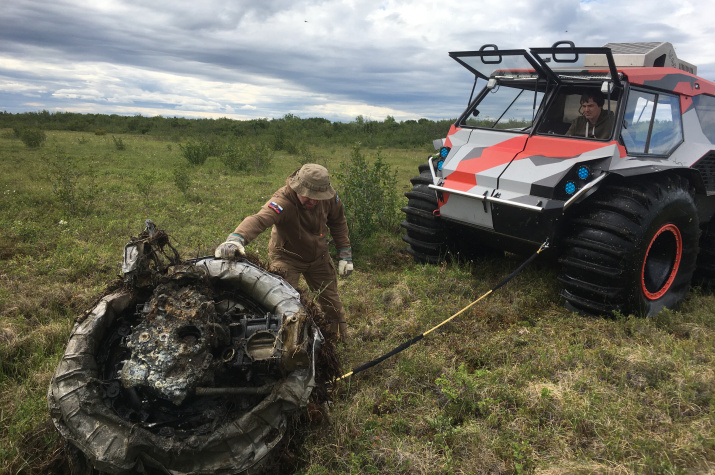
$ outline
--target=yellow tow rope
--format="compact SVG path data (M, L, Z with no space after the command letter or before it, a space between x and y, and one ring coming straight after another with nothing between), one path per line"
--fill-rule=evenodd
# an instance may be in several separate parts
M537 251L524 262L514 271L501 281L494 287L482 295L477 299L439 324L417 336L403 343L387 353L377 358L354 369L340 377L333 380L330 384L335 383L363 371L380 363L386 359L406 349L419 341L432 332L454 319L504 285L516 276L520 272L544 250L549 247L548 240L541 245Z

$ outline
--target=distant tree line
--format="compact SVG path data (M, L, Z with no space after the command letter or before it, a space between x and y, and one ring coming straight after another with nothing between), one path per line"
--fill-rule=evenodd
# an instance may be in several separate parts
M388 115L382 122L358 116L351 122L334 122L321 118L300 118L292 114L276 119L233 120L228 118L212 119L190 119L179 117L154 117L95 114L84 114L68 112L51 112L44 110L40 112L10 113L0 111L0 128L13 128L16 132L29 129L77 131L103 135L128 133L151 135L178 142L190 139L205 141L219 140L229 138L258 140L269 145L274 150L284 150L292 154L307 144L318 146L323 145L352 145L358 142L364 147L396 147L405 148L429 145L434 140L445 136L453 120L434 121L426 119L399 121Z

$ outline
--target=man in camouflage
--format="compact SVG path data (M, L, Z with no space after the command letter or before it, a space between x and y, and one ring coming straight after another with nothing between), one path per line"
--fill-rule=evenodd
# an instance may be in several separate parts
M272 268L282 273L290 285L297 288L300 275L303 275L310 289L318 295L318 301L331 324L327 331L336 335L343 341L347 338L347 325L345 313L337 290L336 271L328 250L327 234L329 230L336 247L339 260L338 273L343 276L349 275L353 269L351 247L342 203L330 183L328 169L318 164L306 164L287 178L285 186L276 191L266 204L254 215L246 217L215 251L216 258L231 258L237 255L245 255L245 246L269 227L273 226L269 246L269 253Z

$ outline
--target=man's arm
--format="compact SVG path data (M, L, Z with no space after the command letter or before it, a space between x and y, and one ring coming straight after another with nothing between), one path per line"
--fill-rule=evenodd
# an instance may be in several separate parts
M245 246L254 239L266 229L271 226L281 221L284 208L278 201L272 198L271 201L267 202L256 214L246 217L226 239L226 241L217 247L215 251L215 257L227 259L236 257L238 255L245 256Z
M240 236L246 245L256 238L260 234L271 226L280 222L283 217L283 205L274 200L267 203L255 214L247 217L237 226L232 234Z

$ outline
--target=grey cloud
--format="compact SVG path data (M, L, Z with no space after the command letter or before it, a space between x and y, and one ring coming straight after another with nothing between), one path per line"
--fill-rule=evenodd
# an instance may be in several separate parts
M161 108L179 115L193 111L228 113L239 110L244 116L281 116L289 112L298 114L325 101L335 104L349 104L351 108L381 107L405 117L455 118L467 101L473 77L447 56L448 51L476 49L485 43L495 43L504 48L524 48L549 45L560 39L574 40L578 45L600 45L610 41L643 41L661 37L686 51L693 46L693 31L618 11L624 7L614 0L592 1L584 9L578 0L497 1L485 0L476 8L460 2L391 2L364 1L356 2L295 0L178 2L123 0L90 6L84 3L16 0L5 5L0 15L0 83L19 82L24 86L0 92L0 108L15 112L30 108L21 104L46 101L47 108L72 109L81 98L85 109L95 103L109 114L113 105ZM209 90L190 90L192 86L203 88L217 83L263 89L251 100L247 97L221 96ZM114 83L108 77L88 78L92 67L125 73ZM49 65L45 71L8 66L17 62ZM330 120L350 120L351 116L333 116ZM695 38L702 44L709 44L706 38ZM75 71L87 67L81 75ZM650 2L633 2L650 6Z

